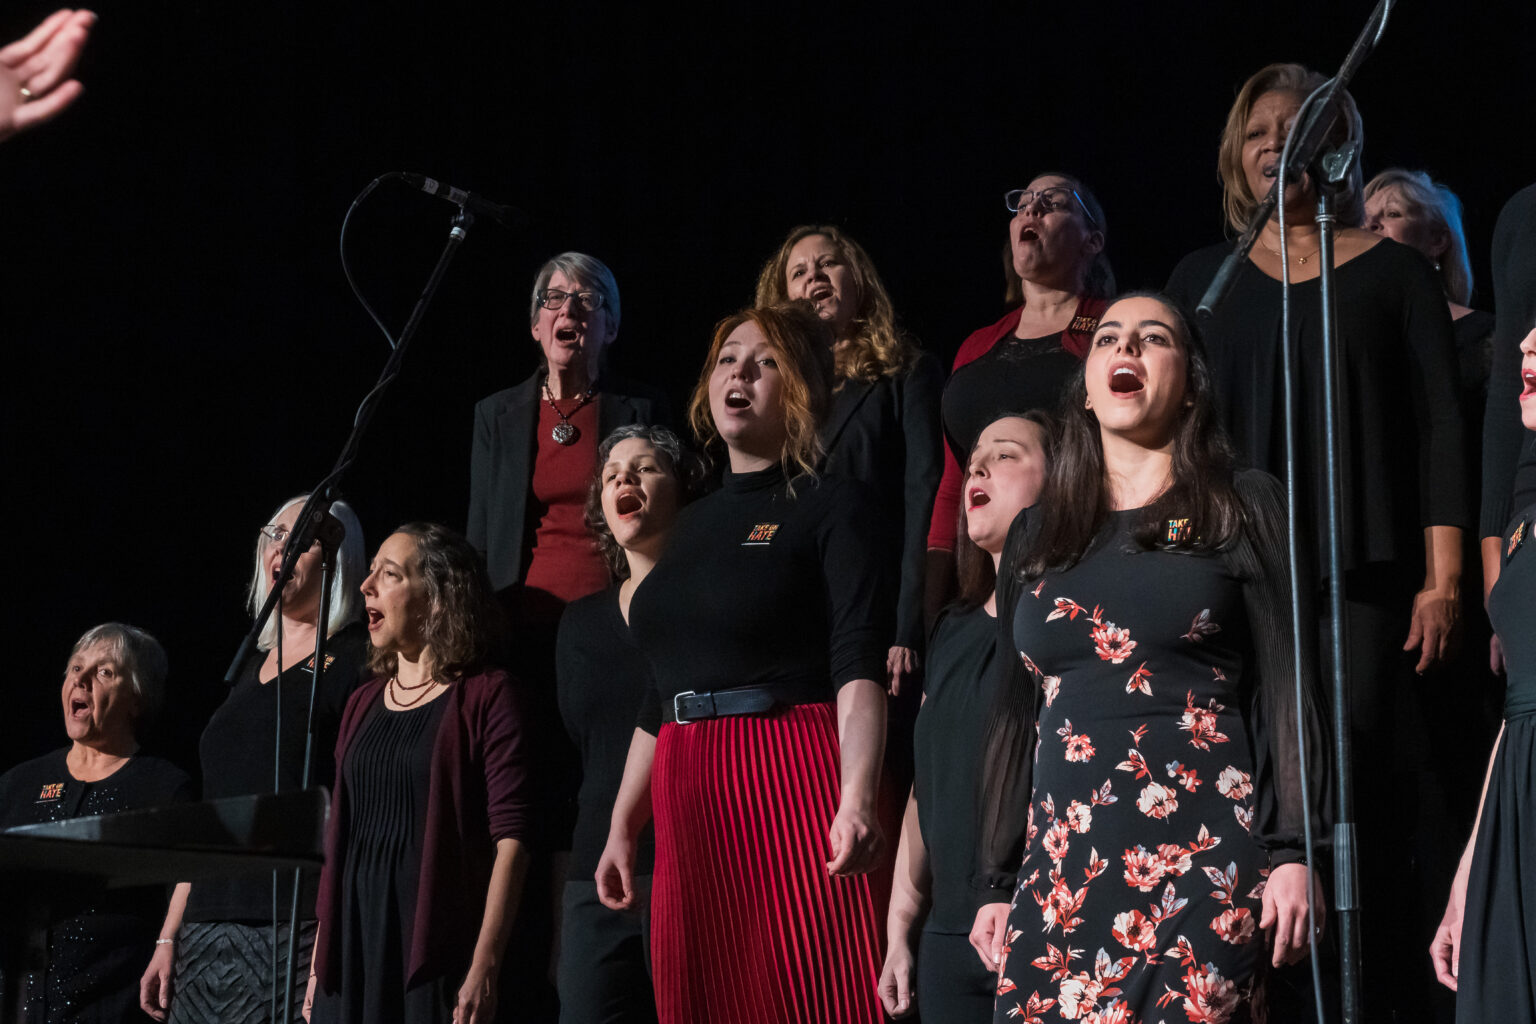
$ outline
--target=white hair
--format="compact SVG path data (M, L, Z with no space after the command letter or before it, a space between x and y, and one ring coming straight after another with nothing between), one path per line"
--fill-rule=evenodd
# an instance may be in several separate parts
M327 615L327 637L331 636L358 618L361 601L359 588L366 573L366 552L361 525L356 515L347 503L339 500L331 505L331 513L342 523L344 534L338 553L336 574L333 581ZM259 612L269 593L270 581L263 556L264 538L259 535L255 549L254 568L248 591L248 611L253 617ZM269 617L258 638L258 649L265 651L275 647L279 618L275 615ZM302 494L282 503L267 522L274 522L290 508L304 503L310 495Z

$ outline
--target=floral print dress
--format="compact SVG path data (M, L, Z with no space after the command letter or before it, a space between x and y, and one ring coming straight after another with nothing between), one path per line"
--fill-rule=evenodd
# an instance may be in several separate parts
M1034 700L1032 795L1023 822L1024 855L1011 907L995 1012L997 1021L1026 1024L1075 1019L1103 1024L1245 1021L1256 972L1268 956L1258 920L1270 865L1300 857L1278 820L1299 821L1277 805L1272 777L1295 769L1289 756L1276 757L1258 685L1292 685L1285 631L1277 628L1281 608L1250 609L1251 602L1273 603L1285 590L1255 578L1267 570L1247 543L1248 559L1139 549L1130 537L1140 513L1116 513L1084 558L1068 570L1027 581L1014 604L1013 640ZM1256 633L1282 662L1262 667ZM1294 716L1278 732L1294 734Z

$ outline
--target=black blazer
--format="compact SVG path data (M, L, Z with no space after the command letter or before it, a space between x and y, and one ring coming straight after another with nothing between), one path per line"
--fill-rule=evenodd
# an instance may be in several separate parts
M922 351L908 372L870 382L850 380L833 396L833 404L820 436L827 454L823 469L829 474L855 479L869 484L886 514L876 526L886 531L894 558L899 553L900 582L897 605L897 632L891 643L920 651L924 645L923 594L927 529L943 464L943 442L939 411L944 374L936 358Z
M491 395L476 404L472 451L468 540L486 557L491 583L499 593L521 582L533 536L534 524L528 515L532 471L537 449L535 437L544 373L542 369L520 384ZM670 410L665 396L656 388L608 376L603 378L597 399L600 440L617 427L631 424L670 425Z

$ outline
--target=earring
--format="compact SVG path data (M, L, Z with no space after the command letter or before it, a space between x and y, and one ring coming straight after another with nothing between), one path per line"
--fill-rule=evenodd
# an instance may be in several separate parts
M1437 259L1434 263L1434 268L1436 272L1441 272L1441 264Z
M1085 410L1091 410L1092 407L1091 402L1091 398L1085 398L1084 405Z

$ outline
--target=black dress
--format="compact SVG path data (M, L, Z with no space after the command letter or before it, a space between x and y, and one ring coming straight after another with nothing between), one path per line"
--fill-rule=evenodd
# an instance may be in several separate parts
M170 1024L257 1022L271 1020L273 880L271 874L202 881L192 886L178 940ZM267 652L253 652L199 740L205 800L274 791L274 745L278 727L276 686L258 677ZM311 785L332 786L335 773L333 756L341 715L349 696L363 680L367 635L361 623L349 624L327 640L326 663L315 705L315 739L311 755ZM278 762L284 791L301 787L314 653L284 645L286 667L280 678L282 755ZM301 886L294 1009L301 1007L314 929L317 872L308 872ZM279 925L277 940L279 977L286 972L287 931L292 892L292 873L279 871L276 902Z
M57 898L46 941L48 964L42 977L35 973L27 977L26 1022L101 1024L150 1020L138 1008L139 981L155 949L155 940L165 915L166 893L160 886L81 893L77 899ZM169 762L153 756L135 755L109 777L95 782L80 782L69 773L66 748L24 763L0 776L0 829L138 809L191 799L193 792L189 777ZM7 916L17 908L6 907Z
M1456 666L1420 677L1415 671L1419 653L1404 653L1415 597L1425 580L1424 529L1435 525L1468 529L1473 522L1456 349L1448 307L1434 270L1418 251L1385 239L1336 268L1339 319L1341 520L1346 632L1345 660L1357 793L1374 795L1357 803L1362 906L1400 906L1398 914L1363 913L1364 1002L1371 1017L1418 1019L1439 994L1423 954L1438 922L1429 901L1398 902L1399 893L1431 891L1450 867L1442 831L1465 801L1446 799L1460 778L1476 768L1457 754L1482 746L1477 742L1445 745L1439 719L1449 717L1458 736L1477 736L1480 721L1469 702L1445 709L1440 697ZM1285 471L1280 318L1281 284L1245 260L1226 300L1204 327L1224 423L1246 464L1282 477ZM1298 375L1298 506L1303 527L1320 541L1326 539L1326 458L1318 280L1294 285L1293 327ZM1190 255L1174 271L1168 290L1191 308L1230 247L1220 246ZM1315 544L1317 579L1326 579L1326 544Z
M1529 185L1514 195L1505 205L1498 218L1492 242L1492 278L1496 323L1492 347L1487 406L1483 427L1482 503L1479 534L1483 537L1497 536L1514 511L1536 498L1536 433L1524 428L1518 404L1521 356L1519 345L1536 320L1536 184Z
M1027 582L1013 609L1013 642L1030 683L1024 693L1000 691L988 735L983 806L997 806L995 763L1015 765L1034 754L1027 811L1015 800L991 827L1025 838L1011 912L995 1020L1077 1019L1096 1012L1113 1021L1227 1021L1252 999L1255 974L1268 959L1257 927L1268 869L1304 858L1302 772L1297 754L1294 673L1282 490L1264 474L1242 474L1236 482L1245 507L1245 527L1228 549L1205 555L1138 549L1131 536L1145 512L1114 512L1087 552L1070 569ZM1312 699L1306 703L1314 801L1322 799L1320 761L1328 755ZM1311 683L1311 658L1303 653L1303 680Z
M1503 643L1508 675L1505 705L1505 732L1494 758L1474 846L1461 933L1460 967L1456 997L1456 1019L1461 1024L1536 1020L1536 879L1531 870L1536 861L1536 627L1536 539L1536 506L1526 506L1505 530L1502 571L1489 599L1489 613Z
M982 607L946 610L935 625L928 651L924 681L924 700L915 728L916 770L914 788L919 824L931 876L930 906L916 951L916 988L919 1013L925 1024L960 1024L990 1020L995 989L995 978L980 962L968 942L977 904L969 884L974 862L976 827L976 790L979 784L979 744L990 706L989 678L995 659L996 620Z
M408 989L399 986L406 974L421 868L422 845L434 743L447 701L440 696L424 706L393 712L380 698L367 712L338 769L351 791L349 848L342 878L340 984L337 992L317 991L313 1017L315 1024L449 1024L452 1020L458 979L440 977Z
M570 602L561 619L556 648L558 702L565 727L580 754L581 772L570 864L565 885L558 977L561 1019L575 1024L643 1024L657 1019L649 971L647 908L613 912L598 901L594 874L607 838L611 816L642 700L649 687L649 671L619 609L619 586ZM647 881L653 870L654 847L649 827L640 838L634 873Z

